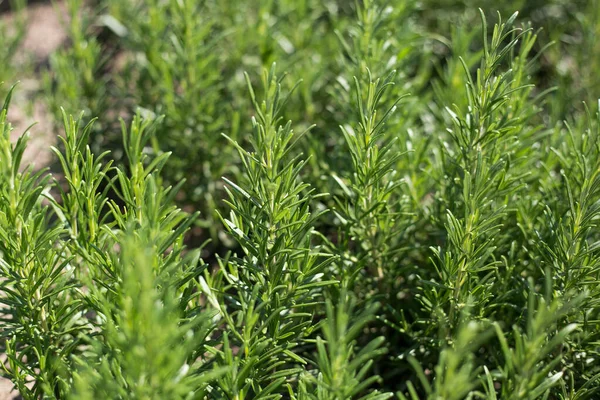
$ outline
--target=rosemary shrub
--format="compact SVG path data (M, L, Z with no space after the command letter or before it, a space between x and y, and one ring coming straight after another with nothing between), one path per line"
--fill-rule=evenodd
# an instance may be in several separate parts
M563 29L535 30L537 21L563 8L522 4L527 19L515 14L488 24L490 10L461 9L460 2L400 2L362 1L104 0L87 3L68 0L70 44L51 55L43 88L60 130L54 165L40 171L21 163L29 137L27 132L14 132L7 115L15 88L1 86L7 95L0 112L0 330L3 374L24 399L371 399L595 399L600 394L600 234L600 108L597 78L561 78L556 54L565 50L571 58L595 65L598 1L592 1L564 24L581 23L581 46L548 45ZM14 80L11 58L22 35L19 24L12 36L2 34L3 79Z

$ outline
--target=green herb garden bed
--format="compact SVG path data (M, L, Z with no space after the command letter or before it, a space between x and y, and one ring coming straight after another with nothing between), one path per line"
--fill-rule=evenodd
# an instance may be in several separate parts
M427 1L257 0L67 0L69 41L34 71L28 71L13 57L23 38L25 17L0 26L0 78L6 99L0 115L0 332L5 359L3 371L24 399L458 399L600 399L600 113L600 1L506 1L496 14L491 2ZM11 142L11 125L7 118L14 82L31 73L43 82L39 94L54 117L59 140L52 166L39 170L21 163L29 135Z

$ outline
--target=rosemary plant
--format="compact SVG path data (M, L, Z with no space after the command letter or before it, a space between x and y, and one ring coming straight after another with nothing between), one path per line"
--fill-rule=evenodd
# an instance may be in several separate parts
M5 97L0 113L0 370L24 399L292 399L296 400L371 399L596 399L600 392L600 141L600 113L597 45L599 1L506 1L493 24L490 0L478 12L463 1L213 0L67 0L69 40L35 71L19 67L18 45L26 37L24 12L11 19L0 16L0 79L45 78L44 93L60 139L53 151L56 161L45 170L22 164L30 134L12 130L11 111L14 91L8 84L0 88Z
M249 82L249 90L256 114L253 121L252 151L244 150L239 144L232 142L239 152L245 168L245 184L237 184L226 179L231 210L229 218L223 217L223 222L239 244L243 253L243 257L233 256L221 261L217 279L225 284L217 303L228 328L224 339L226 348L215 352L222 363L233 364L233 370L222 378L220 386L226 396L238 398L259 397L270 398L287 381L300 373L307 362L299 351L314 328L314 319L318 305L323 301L323 288L335 282L324 279L324 272L332 258L312 246L313 224L319 214L310 211L312 192L307 185L299 181L299 174L304 164L298 157L289 157L289 149L302 135L295 136L290 122L280 126L281 116L287 97L281 94L280 78L276 78L274 65L263 76L265 99L259 102ZM237 354L233 354L231 346L237 346Z

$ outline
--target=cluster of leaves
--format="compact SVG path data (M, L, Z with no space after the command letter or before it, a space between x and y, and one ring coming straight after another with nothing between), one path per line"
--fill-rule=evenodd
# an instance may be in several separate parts
M454 1L440 2L438 11L430 2L320 1L103 0L83 6L82 0L68 0L71 44L52 55L45 79L50 108L61 117L61 145L53 150L57 161L52 173L20 164L28 139L27 132L14 143L7 116L12 90L0 112L0 340L6 358L2 371L24 398L289 399L594 399L600 392L600 119L600 104L569 106L575 96L590 100L597 82L589 75L576 86L556 78L555 50L539 43L547 35L519 22L516 13L489 26L485 11L475 14ZM567 53L582 61L593 54L598 2L593 0L580 15L583 46ZM274 61L291 75L304 80L295 84L277 72ZM70 117L60 106L83 112L79 118ZM531 4L520 4L538 22ZM544 79L559 84L555 91Z

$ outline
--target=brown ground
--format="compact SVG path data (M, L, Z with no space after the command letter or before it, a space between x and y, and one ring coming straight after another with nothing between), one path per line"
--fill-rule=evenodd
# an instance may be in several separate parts
M9 119L14 128L13 132L15 139L27 129L32 123L37 122L30 130L30 141L26 152L23 158L23 165L33 163L36 168L43 168L51 162L51 154L49 147L56 142L56 136L52 129L52 120L40 95L40 82L34 75L28 78L18 77L21 81L14 95L9 114ZM46 63L49 55L66 40L66 32L62 25L62 21L57 12L64 13L62 2L58 2L57 10L50 4L30 4L27 10L27 33L21 49L17 57L18 61L32 59L35 64L40 65ZM10 400L19 398L18 394L12 391L12 385L10 381L0 378L0 400ZM9 27L14 16L9 12L0 15L1 19L7 23Z
M9 114L9 120L13 125L15 138L22 134L31 124L36 123L30 130L30 141L23 160L23 165L34 164L36 168L41 168L49 164L51 157L49 147L55 143L56 137L52 129L51 118L48 114L43 101L40 97L40 82L38 76L22 77L14 95ZM21 48L15 59L25 62L30 59L36 66L46 63L50 54L66 40L66 32L62 25L63 15L59 17L59 13L65 13L61 2L55 7L50 4L33 4L26 9L27 31ZM13 16L10 12L1 16L10 25Z

